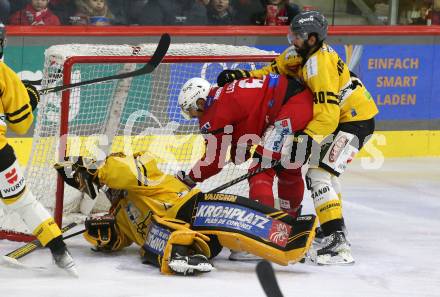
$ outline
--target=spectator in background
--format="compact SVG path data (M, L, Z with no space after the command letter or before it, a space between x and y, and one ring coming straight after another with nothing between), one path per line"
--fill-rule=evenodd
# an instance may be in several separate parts
M135 20L140 25L208 25L207 16L207 10L204 4L198 0L149 0L144 2L143 8L138 8L141 10L136 13L130 12L130 19Z
M71 24L70 19L71 17L75 15L76 9L76 8L75 4L73 0L51 0L49 3L49 9L56 15L57 15L62 25L67 25Z
M205 6L197 0L181 0L177 1L173 0L160 0L158 2L161 8L164 13L163 18L163 25L207 25L207 11Z
M128 19L128 12L130 8L132 5L134 6L136 2L148 2L148 0L107 0L108 6L113 15L112 25L129 25L131 24Z
M113 15L108 6L106 0L76 0L75 3L76 3L77 11L74 18L72 18L72 25L85 25L104 26L111 25L113 20Z
M7 20L9 16L10 10L10 5L9 0L0 0L0 23L6 23Z
M7 0L10 4L10 13L11 15L16 12L25 8L26 5L29 4L30 0Z
M440 25L440 0L434 0L432 6L431 10L430 10L429 14L431 18L431 24L434 25Z
M60 25L60 22L57 16L48 8L48 4L49 0L32 0L31 3L27 4L24 9L20 10L15 13L10 17L9 24L14 25Z
M405 16L406 18L405 23L411 25L426 25L426 14L427 8L424 4L419 1L413 0L412 0L407 3L406 2Z
M130 0L127 9L127 23L131 25L162 25L163 14L159 5L157 1L153 0Z
M234 25L238 23L238 19L236 18L236 14L230 4L230 0L211 0L207 8L207 12L208 22L209 25Z
M294 16L295 16L301 11L298 5L289 2L289 0L266 0L266 8L264 12L260 14L257 14L255 20L255 24L260 25L276 25L278 26L289 25Z
M264 8L263 1L255 0L230 0L232 6L236 12L236 18L237 24L246 25L251 25L255 24L256 15L260 15L264 13Z

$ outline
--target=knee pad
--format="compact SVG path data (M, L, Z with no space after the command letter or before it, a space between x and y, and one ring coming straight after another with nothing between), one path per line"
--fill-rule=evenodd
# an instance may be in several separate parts
M333 187L339 198L340 199L342 199L341 189L340 178L333 175L331 177L331 182Z
M26 191L18 200L11 204L7 204L7 208L18 213L23 220L26 224L29 229L33 232L41 223L51 218L51 216L49 213L30 191Z
M321 225L331 220L338 219L342 218L342 213L341 204L339 198L334 189L331 182L331 174L322 169L318 168L310 168L307 173L307 177L310 188L312 193L311 194L314 204L316 212L319 218Z

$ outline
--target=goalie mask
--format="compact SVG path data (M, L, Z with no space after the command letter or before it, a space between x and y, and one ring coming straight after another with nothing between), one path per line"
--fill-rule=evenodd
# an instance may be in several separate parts
M4 25L0 22L0 58L1 60L3 56L3 52L5 44L6 34L6 29Z
M189 120L190 118L189 111L192 109L198 110L197 104L197 100L200 99L206 100L209 93L211 87L210 83L206 80L202 78L192 78L186 82L183 86L179 94L178 99L178 103L181 108L181 112L184 118Z

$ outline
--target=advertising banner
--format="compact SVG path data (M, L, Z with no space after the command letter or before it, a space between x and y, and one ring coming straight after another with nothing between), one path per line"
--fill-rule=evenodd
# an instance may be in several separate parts
M408 44L398 45L370 45L337 45L333 47L354 72L360 77L374 98L380 111L377 120L434 120L440 118L440 113L435 111L440 110L440 85L435 83L440 80L440 74L435 65L439 64L440 45L425 44L413 45ZM182 72L178 67L187 67L192 76L202 76L213 82L219 72L223 69L245 68L250 69L263 66L247 64L243 65L235 63L197 63L188 68L188 65L176 65L171 68L170 81L177 85L169 89L169 106L166 107L171 120L182 121L176 109L177 91L184 81L180 76ZM10 46L6 48L5 60L15 71L19 72L23 79L34 80L41 79L42 75L45 46L30 46L24 47ZM275 45L273 46L256 46L261 49L272 50L281 53L287 45Z

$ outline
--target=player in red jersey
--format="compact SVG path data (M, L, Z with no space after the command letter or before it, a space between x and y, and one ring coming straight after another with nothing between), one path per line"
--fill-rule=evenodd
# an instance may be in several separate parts
M206 149L205 154L193 167L187 175L182 171L178 173L177 177L190 187L194 187L197 182L201 182L219 172L227 162L227 150L230 144L231 161L238 165L250 157L250 149L253 145L257 145L251 170L263 166L270 167L270 163L265 165L264 160L281 160L281 150L288 136L303 129L312 118L313 110L313 95L297 80L274 74L259 79L251 78L235 81L222 87L212 87L208 81L200 78L192 78L184 84L179 95L179 104L186 119L198 118L200 129L205 139ZM288 166L277 166L266 170L254 176L249 179L250 190L249 197L265 205L274 207L274 200L272 188L274 176L278 176L278 196L280 200L280 208L292 215L296 216L302 200L304 191L304 185L301 173L301 166L291 162L289 157ZM292 151L296 151L295 145Z

